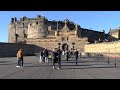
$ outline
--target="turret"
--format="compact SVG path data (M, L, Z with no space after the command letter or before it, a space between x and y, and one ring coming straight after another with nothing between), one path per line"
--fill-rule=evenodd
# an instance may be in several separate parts
M103 30L103 39L105 40L106 39L105 36L105 30Z
M75 36L79 35L78 34L78 26L79 25L75 24Z
M25 16L21 16L23 17L19 19L22 21L28 20L27 19L27 17Z
M15 22L14 21L14 18L11 18L11 23Z
M47 36L48 28L44 21L45 20L39 20L41 21L36 21L32 23L31 22L28 26L28 38L45 38Z
M13 23L17 21L17 18L15 17L13 18L11 18L11 23Z
M41 18L41 15L37 15L37 18Z

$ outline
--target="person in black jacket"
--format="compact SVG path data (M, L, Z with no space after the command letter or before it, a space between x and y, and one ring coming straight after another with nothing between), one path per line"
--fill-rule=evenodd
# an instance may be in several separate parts
M47 49L46 48L44 53L45 57L45 62L48 63L48 59L49 53Z
M75 62L77 66L78 54L77 48L74 53L75 57Z
M53 54L53 69L57 69L55 67L55 63L59 62L58 61L58 54L57 49L54 49Z
M61 58L62 52L59 48L57 51L58 55L58 60L59 68L58 69L62 68L61 67Z
M65 55L66 55L66 59L68 63L69 55L69 53L70 55L68 48Z

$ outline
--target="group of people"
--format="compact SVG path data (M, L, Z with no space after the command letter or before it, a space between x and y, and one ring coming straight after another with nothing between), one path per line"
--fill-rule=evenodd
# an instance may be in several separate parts
M40 57L39 62L42 63L49 63L49 59L48 61L49 57L48 58L49 54L49 53L47 49L45 49L45 50L40 52Z
M77 66L77 62L79 51L78 53L77 49L71 49L71 51L69 50L63 51L67 62L69 61L69 58L73 58L75 61L75 62Z
M73 57L75 60L76 66L77 64L78 57L78 53L77 49L73 50L69 51L71 50L68 50L64 51L59 48L55 48L52 52L53 53L49 53L47 49L43 50L45 51L40 52L40 57L39 61L44 63L47 62L48 63L50 59L53 61L53 69L56 69L55 66L56 63L58 63L59 67L58 65L58 69L57 67L58 71L61 67L61 57L63 52L64 54L63 55L65 56L67 63L69 60L69 58Z
M53 64L53 69L56 69L55 64L58 63L58 65L59 65L57 69L59 70L61 67L61 58L63 52L67 62L70 60L68 59L72 57L73 58L74 58L76 65L77 65L78 56L78 52L77 49L73 50L69 51L71 50L64 50L66 51L59 49L61 48L55 48L51 53L46 49L45 49L42 51L40 51L40 55L39 62L42 63L49 63L49 60L52 60ZM17 62L18 60L17 65L16 67L22 67L23 65L23 52L21 48L19 51L18 49L17 56Z
M50 52L46 49L42 51L40 51L40 55L39 62L42 63L49 63L49 60L52 60L53 62L53 69L55 69L55 63L58 63L59 64L59 68L57 69L60 69L61 65L61 57L62 51L59 49L55 48L52 52Z
M17 56L17 62L18 60L17 65L16 67L22 67L23 65L23 53L21 48L19 51L18 49Z

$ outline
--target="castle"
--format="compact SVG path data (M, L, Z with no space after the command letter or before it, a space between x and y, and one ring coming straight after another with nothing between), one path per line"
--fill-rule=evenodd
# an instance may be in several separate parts
M84 45L86 45L88 43L94 43L98 41L101 42L103 42L105 38L105 34L106 35L104 30L100 32L101 31L97 31L83 28L79 25L78 25L73 22L66 19L63 21L58 21L52 20L54 21L49 21L48 19L43 16L37 15L37 17L35 18L28 18L24 16L25 17L20 18L18 21L16 17L12 18L11 19L11 24L10 22L9 26L8 43L18 43L31 44L36 45L40 47L46 48L50 50L54 49L52 48L57 48L58 46L62 48L63 50L66 47L70 49L75 47L76 48L81 52L85 51L84 50Z

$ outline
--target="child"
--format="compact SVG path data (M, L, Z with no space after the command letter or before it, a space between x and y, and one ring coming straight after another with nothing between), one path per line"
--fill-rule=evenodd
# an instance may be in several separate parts
M48 57L49 60L52 60L52 54L50 53Z

